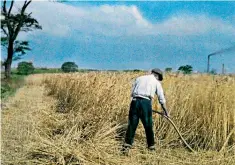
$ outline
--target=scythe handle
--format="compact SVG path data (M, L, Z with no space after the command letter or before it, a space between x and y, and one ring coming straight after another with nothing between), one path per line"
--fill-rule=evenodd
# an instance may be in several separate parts
M171 126L172 124L174 128L180 137L181 139L190 151L195 153L195 152L185 140L179 130L176 126L175 124L168 116L164 115L164 113L154 110L152 110L153 112L159 114L168 120L171 124Z

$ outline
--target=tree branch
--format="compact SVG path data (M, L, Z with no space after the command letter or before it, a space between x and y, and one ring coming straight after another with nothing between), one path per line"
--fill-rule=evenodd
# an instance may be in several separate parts
M14 0L12 0L11 3L10 10L9 8L8 14L8 18L10 16L11 12L14 2Z
M14 34L13 38L14 40L17 36L23 24L23 18L24 20L23 16L24 18L24 13L27 7L32 1L33 0L26 1L28 0L25 0L24 4L21 10L20 22L18 24L14 32Z
M7 26L8 31L8 35L5 29L1 27L3 31L9 38L9 39L12 38L14 31L13 33L13 28L11 27L9 19L10 19L10 15L14 2L14 0L12 0L9 11L7 13L6 4L6 0L4 0L2 8L3 12L4 17L5 15L5 20L4 24L8 25ZM3 20L2 23L3 25Z
M4 0L2 8L4 13L6 14L7 13L6 8L6 0Z
M6 36L8 37L8 34L5 28L3 27L1 27L1 28Z
M27 0L25 0L24 4L21 11L21 14L25 14L24 13L27 7L32 1L33 0L29 0L27 3Z

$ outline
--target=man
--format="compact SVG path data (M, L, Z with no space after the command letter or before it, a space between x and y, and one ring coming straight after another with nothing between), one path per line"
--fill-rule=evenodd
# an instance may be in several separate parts
M136 129L138 125L139 121L140 118L144 126L149 150L155 150L154 141L154 136L152 122L152 105L151 100L153 100L155 93L158 97L158 100L164 112L164 115L168 116L167 110L165 105L166 101L164 95L161 83L159 82L163 80L163 73L160 69L156 68L152 70L150 75L141 76L136 79L133 85L131 94L132 98L129 114L128 128L126 133L125 142L122 152L127 153L129 149L132 145L134 138Z

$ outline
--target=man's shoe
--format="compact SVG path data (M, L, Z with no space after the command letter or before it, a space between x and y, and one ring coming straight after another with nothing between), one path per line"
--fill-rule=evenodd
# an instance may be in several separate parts
M128 144L125 143L122 148L121 151L122 155L128 156L129 151L131 147L131 146L132 145Z
M151 151L155 151L156 150L154 145L147 148Z

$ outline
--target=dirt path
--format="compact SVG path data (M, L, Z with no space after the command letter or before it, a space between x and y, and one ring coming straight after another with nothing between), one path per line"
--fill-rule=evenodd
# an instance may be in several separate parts
M2 149L1 147L2 153L2 158L1 162L4 164L26 164L26 162L22 162L25 158L27 156L27 152L30 148L30 144L33 139L33 132L38 125L37 122L40 117L42 113L50 109L53 104L53 98L46 96L44 87L42 86L42 82L43 76L36 76L31 76L27 78L25 86L19 89L13 97L9 98L2 110L2 119L1 124L2 122L2 128L1 132L2 136Z

